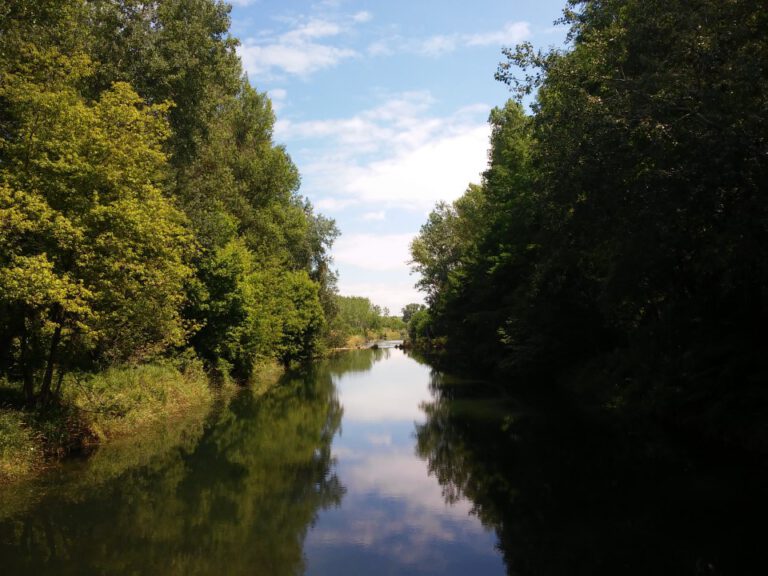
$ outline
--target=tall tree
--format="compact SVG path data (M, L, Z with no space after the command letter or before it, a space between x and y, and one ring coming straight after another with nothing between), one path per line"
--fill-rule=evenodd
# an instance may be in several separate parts
M22 9L14 13L16 28L1 36L9 58L3 61L0 98L13 121L3 128L0 174L0 215L3 225L0 265L0 305L3 309L2 328L6 342L16 342L15 358L5 358L22 372L28 400L34 397L36 372L40 371L39 395L44 402L51 399L54 371L59 364L60 348L67 347L67 357L88 349L106 361L148 356L183 342L186 332L179 312L184 299L182 287L191 272L188 266L190 241L183 216L163 195L167 162L162 147L168 132L166 104L147 106L126 83L117 83L93 102L82 96L79 89L92 73L92 62L77 39L77 27L82 25L82 3L42 3L35 14ZM30 35L48 15L53 19L44 22L48 34ZM54 17L49 11L54 5L64 9Z

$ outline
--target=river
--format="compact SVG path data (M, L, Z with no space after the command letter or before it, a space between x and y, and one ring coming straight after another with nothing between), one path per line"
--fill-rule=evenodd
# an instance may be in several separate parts
M265 394L244 391L205 417L108 446L86 460L70 462L35 481L0 493L0 573L4 575L121 575L125 574L330 575L665 574L747 574L762 551L762 523L767 507L756 495L764 493L764 474L725 474L717 467L701 470L675 456L653 459L677 465L652 466L637 458L633 442L605 434L605 429L574 424L557 412L495 395L494 388L445 375L407 353L384 345L381 349L346 352L302 372L291 372Z

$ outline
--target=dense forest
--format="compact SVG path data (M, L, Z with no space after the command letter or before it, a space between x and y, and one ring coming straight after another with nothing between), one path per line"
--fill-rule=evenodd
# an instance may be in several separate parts
M62 437L83 436L82 415L91 414L88 434L98 434L92 423L106 413L121 418L143 402L147 412L159 411L173 394L207 397L206 380L248 382L256 366L277 363L287 365L312 358L323 347L336 311L336 280L328 250L339 233L333 221L315 213L310 202L299 194L300 174L284 148L273 142L274 113L268 96L252 88L236 53L237 41L228 33L230 5L218 0L40 0L10 0L0 5L0 385L0 423L3 455L24 453L25 446L42 438L47 451L61 451Z
M567 50L537 50L528 43L506 50L496 78L509 85L516 97L489 115L492 132L488 166L481 181L453 203L438 203L412 244L412 264L430 306L412 317L409 330L418 344L444 351L454 359L504 375L506 385L557 383L590 405L655 422L724 445L763 451L768 450L765 325L768 318L768 87L768 12L763 4L749 0L700 0L696 2L649 0L570 0L561 21L570 27Z
M333 307L334 279L327 250L338 233L332 221L314 213L311 204L298 193L300 175L285 150L271 140L275 118L268 97L251 88L235 52L236 42L229 34L229 5L215 0L169 0L148 3L131 0L46 0L41 2L13 1L3 3L0 36L0 221L0 374L23 381L27 400L49 401L67 370L100 368L121 363L143 363L190 347L210 366L237 379L246 380L256 361L273 358L285 364L312 356L325 329L325 316Z

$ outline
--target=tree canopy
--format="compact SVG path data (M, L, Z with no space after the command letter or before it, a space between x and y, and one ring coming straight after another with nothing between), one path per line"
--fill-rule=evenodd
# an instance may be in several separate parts
M759 5L744 0L684 2L626 0L570 1L562 21L570 26L568 50L537 51L528 43L507 50L496 77L513 87L519 99L492 112L490 163L480 186L471 186L461 200L436 206L412 246L413 261L430 306L429 330L455 352L482 364L517 370L545 369L558 374L575 365L591 365L592 391L607 405L648 405L670 414L679 409L695 412L694 403L729 403L751 395L765 397L756 381L766 372L762 356L768 280L767 155L768 82L766 29L768 15ZM529 115L519 102L526 94L536 94ZM702 415L691 415L703 429L716 426Z
M328 250L338 232L333 221L315 213L309 201L298 193L300 177L285 149L273 142L274 114L268 97L250 86L235 52L236 40L229 35L229 5L216 0L164 0L148 3L131 0L44 0L37 2L10 0L0 8L0 321L0 375L24 380L28 401L52 399L67 369L92 369L115 363L144 362L192 346L213 370L247 380L255 363L272 358L288 363L312 357L324 334L336 284Z

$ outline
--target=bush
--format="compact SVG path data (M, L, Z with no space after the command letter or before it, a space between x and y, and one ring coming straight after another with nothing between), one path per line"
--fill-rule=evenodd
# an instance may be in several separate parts
M43 455L38 436L28 424L24 413L13 410L0 409L0 482L17 479L26 475L41 464Z
M69 392L66 399L86 415L91 429L98 438L114 437L185 412L189 409L206 404L212 399L206 376L199 362L189 363L182 372L172 366L160 364L113 368L81 379L75 379L67 388Z

